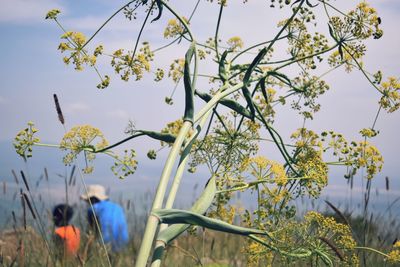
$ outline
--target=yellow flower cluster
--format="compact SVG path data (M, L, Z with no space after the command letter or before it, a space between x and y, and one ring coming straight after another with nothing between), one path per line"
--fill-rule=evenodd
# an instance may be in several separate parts
M117 156L115 156L116 161L115 162L111 169L115 176L116 176L121 179L123 179L132 174L136 171L138 162L134 158L136 157L136 153L135 150L131 149L132 150L125 150L124 152L124 156L121 158Z
M132 59L132 52L129 51L125 54L123 49L118 49L113 53L113 57L111 61L111 66L114 67L115 72L121 75L121 80L128 81L131 76L136 76L135 80L139 80L143 77L144 71L150 72L150 61L152 61L154 57L154 53L151 52L149 44L150 43L144 42L142 47L137 55Z
M247 119L244 123L244 125L246 125L248 130L252 132L253 133L258 133L258 132L261 128L261 127L260 123L254 121L248 120Z
M60 148L69 151L63 160L66 165L71 164L75 160L77 156L80 152L84 151L86 159L89 163L95 159L95 154L90 151L99 150L108 146L108 142L104 137L100 130L89 125L81 125L74 127L69 131L65 134L60 143ZM89 173L93 171L93 166L87 166L84 170L85 173ZM96 140L98 143L93 144Z
M185 28L182 24L181 22L176 19L170 19L168 22L167 26L164 31L164 38L174 38L184 34L185 32ZM182 17L182 21L183 19L188 25L189 23L188 18Z
M305 118L312 118L312 114L318 112L320 109L320 105L317 101L318 97L322 95L329 90L329 85L323 80L316 76L312 76L308 74L303 73L299 76L294 78L292 84L298 94L298 101L292 103L292 108L299 111Z
M300 148L309 147L321 147L322 143L320 142L318 134L317 134L311 130L309 130L305 128L298 128L291 136L291 138L296 140L295 145Z
M336 222L336 220L332 217L326 217L319 213L314 211L310 211L304 217L306 225L311 228L315 227L314 231L316 231L316 235L320 237L333 237L333 242L338 248L345 249L355 249L356 243L352 235L351 230L349 226L341 223Z
M255 99L254 97L256 103L258 106L264 118L265 118L269 121L272 121L275 115L275 111L272 104L275 100L276 92L276 90L271 87L269 87L266 91L267 99L262 95L260 94L256 94Z
M155 75L155 79L153 79L157 82L161 81L164 77L164 70L160 68L157 68Z
M372 179L378 171L379 172L380 172L383 166L383 158L378 149L374 146L365 141L361 141L363 142L359 142L359 145L356 150L358 152L359 156L356 161L356 165L358 168L363 167L365 167L367 171L367 177L368 179Z
M244 163L252 156L254 156L258 150L258 146L259 134L257 130L256 131L250 130L257 128L257 125L248 124L245 118L244 122L249 128L242 127L237 131L234 121L234 117L229 118L221 115L219 119L216 121L215 126L205 138L197 141L194 145L191 162L191 166L196 166L200 164L206 164L209 166L220 166L220 171L232 175L239 175L243 170L247 168Z
M65 33L60 38L66 40L66 42L60 42L58 49L63 53L67 51L71 53L63 58L63 60L66 65L72 62L75 66L75 70L83 70L83 65L86 64L91 66L95 65L97 59L97 55L89 55L87 51L83 49L83 46L86 42L86 38L84 34L80 32L74 32L70 31Z
M319 213L314 211L309 211L304 218L305 220L302 224L306 227L309 237L307 238L309 243L320 252L315 255L319 255L323 261L321 252L332 260L337 258L336 262L341 262L341 266L359 266L359 260L354 250L357 244L352 235L350 227L347 225L336 222L334 218L330 217L326 217Z
M280 189L276 187L272 188L273 189L266 188L264 193L267 195L272 205L275 205L283 201L286 203L288 202L288 198L290 194L286 189Z
M206 57L207 52L201 49L198 49L197 52L198 52L198 56L200 60L204 60Z
M287 219L281 218L278 225L272 223L258 224L258 219L252 219L248 210L243 215L244 222L247 227L254 227L267 230L270 234L271 238L262 240L276 249L276 253L268 247L262 244L251 241L244 247L244 252L247 254L249 263L265 266L271 262L268 259L271 255L274 259L274 265L279 266L284 265L289 262L294 266L309 266L310 260L323 261L329 266L359 266L359 260L355 252L356 242L352 236L350 226L336 222L333 217L326 217L316 211L311 211L306 214L303 221L298 221L294 219ZM259 217L260 213L255 212L253 217ZM305 256L296 257L297 252ZM310 252L309 256L303 253ZM265 216L262 212L261 216Z
M399 264L400 262L400 241L397 241L393 246L393 250L391 251L387 254L388 256L387 261L388 259L389 263L395 264Z
M380 88L383 95L380 100L379 104L390 113L391 113L397 110L400 106L400 84L399 80L394 77L390 77L389 76L388 81L382 83Z
M363 55L365 54L365 46L363 45L350 45L346 47L346 50L340 50L343 52L341 53L337 50L331 53L328 58L328 63L331 67L335 67L341 64L344 64L346 72L351 72L354 68L355 65L354 60L361 60Z
M104 89L109 86L110 82L110 77L107 75L105 75L104 78L102 78L100 83L97 86L98 89Z
M272 252L263 245L259 243L251 241L249 245L244 248L243 251L247 256L247 266L260 266L271 267L274 256ZM260 263L263 262L262 266Z
M62 149L66 149L74 151L78 153L86 148L91 148L97 150L105 147L109 144L99 129L88 125L80 125L74 127L69 131L65 134L61 141L60 146ZM96 138L101 140L94 145L91 144Z
M229 47L232 51L236 51L242 48L243 48L244 44L241 38L237 36L235 36L231 38L227 41L227 43Z
M294 132L291 137L296 140L295 144L298 149L298 153L296 159L296 164L295 164L297 171L301 176L300 184L301 186L300 191L302 194L305 189L310 195L315 197L319 195L321 190L328 184L328 168L322 157L322 144L317 134L312 131L305 128L301 128Z
M380 38L383 34L383 31L379 28L380 20L375 9L369 6L367 2L363 1L353 10L348 13L344 18L336 17L331 17L330 24L335 35L337 40L342 42L353 39L357 39L359 40L366 39L372 36L376 39Z
M181 78L182 78L183 74L184 67L185 61L184 59L177 59L173 61L174 62L170 65L170 69L168 73L168 77L171 77L174 82L177 83L178 83Z
M257 169L257 171L260 170L260 171L266 169L269 164L269 160L262 156L257 156L251 159L250 158L250 163L254 163L255 167L255 169ZM256 175L258 179L262 179L265 177L262 177L258 176L258 173L256 173L256 170L254 170L253 169L252 173L255 177Z
M46 14L45 19L57 19L58 14L62 12L61 11L57 9L53 9L51 10Z
M369 6L368 2L362 2L358 4L355 10L350 11L346 19L348 23L352 25L351 31L356 38L366 39L372 36L376 39L380 38L383 34L383 30L379 29L380 20L375 9Z
M333 155L335 156L343 154L349 154L351 147L349 148L347 140L346 140L342 134L333 132L334 131L331 131L327 132L322 132L321 137L322 135L321 141L324 142L326 141L328 143L327 148L324 149L324 151L328 151L326 150L331 149L333 150ZM326 139L329 134L331 140L327 141L327 139ZM341 161L345 158L339 157L340 162ZM354 143L352 145L353 147L357 145L358 144Z
M178 135L180 130L183 125L183 121L182 119L178 119L178 120L168 123L166 127L160 131L163 133L168 133L176 136Z
M321 190L328 184L328 168L326 164L323 160L321 151L318 151L312 148L306 148L300 153L296 159L297 160L296 165L297 170L302 177L300 184L311 196L316 197L320 194Z
M361 135L364 137L371 138L376 136L379 132L380 131L377 131L371 128L365 128L361 130L360 131Z
M376 147L365 141L348 143L344 137L340 134L331 131L329 132L323 132L321 141L327 142L327 147L324 148L324 152L331 148L333 151L333 155L338 157L338 160L346 165L351 167L352 169L349 174L345 175L348 179L350 175L354 175L357 169L366 168L367 172L366 178L371 179L382 169L384 160L378 149ZM374 136L375 132L371 129L363 129L360 133L364 136ZM329 141L326 139L329 134L331 138Z
M248 160L249 170L252 175L259 180L267 180L271 183L274 183L279 186L285 186L288 180L284 167L280 164L272 160L268 160L268 159L262 156L257 156Z
M176 136L178 135L183 125L183 121L182 119L178 119L178 120L168 123L166 127L161 130L161 133L165 133L170 134ZM188 132L186 137L188 138L193 134L193 130L192 129ZM164 143L165 142L161 141L161 145L164 145ZM171 143L168 145L172 145Z
M18 154L25 159L31 157L32 157L32 146L36 143L40 142L40 140L38 137L34 137L34 135L38 130L34 127L34 123L32 122L28 122L28 127L20 131L16 136L13 143L15 149L17 153Z

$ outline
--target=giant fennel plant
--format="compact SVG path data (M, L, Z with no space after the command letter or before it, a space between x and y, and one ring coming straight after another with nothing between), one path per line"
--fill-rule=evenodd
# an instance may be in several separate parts
M283 140L274 124L277 107L281 106L296 110L306 123L321 109L317 99L331 88L323 79L334 69L343 68L348 72L360 71L380 97L377 102L378 114L384 110L390 113L396 111L400 105L399 80L393 77L386 78L382 72L371 73L364 69L363 58L367 50L364 42L369 39L378 39L383 35L377 11L365 1L361 1L349 12L341 11L330 0L264 0L266 8L280 9L290 15L270 28L276 33L272 39L246 46L240 37L234 36L224 41L220 39L220 28L224 10L229 8L230 1L193 1L194 8L191 16L185 17L177 13L172 2L161 0L134 0L128 2L118 10L88 39L83 33L64 29L59 9L49 11L45 18L56 23L62 32L59 49L66 65L71 65L77 70L92 67L99 77L98 88L103 90L112 85L112 78L127 81L144 79L144 73L153 72L155 83L168 78L184 89L185 109L180 119L171 122L158 132L138 129L131 124L127 127L125 139L110 145L99 129L86 125L76 126L67 131L57 147L67 152L63 162L70 164L82 153L88 161L84 173L92 172L96 153L104 153L116 159L112 169L119 179L134 174L137 165L135 149L126 150L124 155L117 155L112 149L135 138L146 137L161 141L159 146L169 148L169 154L159 181L135 266L159 266L166 246L193 225L247 237L249 241L242 246L250 265L278 263L284 264L339 265L355 266L359 264L359 250L381 254L384 261L399 262L398 241L388 254L357 243L349 226L314 211L308 212L301 221L296 220L296 209L292 202L303 195L317 199L329 180L329 165L343 165L347 167L345 176L348 180L360 169L365 169L365 179L370 180L382 169L383 159L379 151L370 141L377 133L373 126L360 130L360 140L347 140L342 134L331 131L317 133L304 126L293 133L290 140ZM95 44L92 51L87 44L95 42L96 35L117 15L124 15L128 21L137 19L137 12L144 12L145 17L133 50L120 49L107 52L107 44ZM190 210L176 210L173 205L184 171L195 172L198 167L209 169L210 177L201 195ZM214 30L215 34L206 40L198 40L190 22L193 16L205 16L198 13L197 8L200 3L219 10ZM32 146L53 146L41 143L32 122L20 132L15 139L15 147L18 154L25 158L32 157ZM167 44L159 49L153 49L149 42L143 41L146 25L150 23L158 24L161 17L168 17L168 21L163 34ZM157 52L174 45L185 48L186 52L171 63L168 70L157 65ZM230 200L236 193L250 191L257 195L256 208L240 210L231 205ZM278 148L282 160L278 162L259 151L260 142ZM98 57L109 58L116 75L104 74L97 64ZM204 65L213 65L217 71L212 75L200 73ZM196 86L199 78L209 79L209 89ZM319 26L324 32L315 31L320 16L325 16L327 23ZM156 159L158 153L153 149L148 152L149 159ZM335 158L335 162L326 162L323 157L328 154ZM172 177L174 183L166 197L167 185ZM286 56L274 52L279 48L285 48ZM165 98L167 105L173 105L173 96ZM56 100L60 121L64 123L57 99ZM195 107L195 98L205 103ZM233 224L235 218L241 218L239 226ZM173 170L174 163L178 160L178 168Z

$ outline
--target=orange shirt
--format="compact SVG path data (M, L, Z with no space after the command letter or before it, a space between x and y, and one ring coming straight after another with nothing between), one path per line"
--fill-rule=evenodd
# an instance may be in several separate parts
M78 255L77 254L80 243L80 232L78 228L71 225L67 225L69 226L60 227L55 229L55 234L59 236L64 242L65 250L67 255L72 256Z

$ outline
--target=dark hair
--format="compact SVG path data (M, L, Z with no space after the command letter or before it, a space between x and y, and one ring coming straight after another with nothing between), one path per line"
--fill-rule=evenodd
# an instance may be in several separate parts
M56 226L63 226L68 225L68 223L71 219L73 215L73 208L66 204L60 204L55 206L52 213L53 215L53 220Z
M96 197L93 196L89 198L88 201L89 203L89 200L92 205L97 203L101 201Z

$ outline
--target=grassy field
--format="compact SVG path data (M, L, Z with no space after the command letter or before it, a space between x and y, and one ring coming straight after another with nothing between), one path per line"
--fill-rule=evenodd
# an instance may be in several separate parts
M0 266L108 266L108 261L104 249L94 235L87 233L87 222L85 217L87 206L82 202L76 202L77 195L80 190L79 182L72 176L65 177L65 198L74 203L75 213L72 223L81 229L81 244L78 258L67 262L56 260L54 256L57 250L52 239L52 233L54 229L51 218L51 211L54 200L49 199L51 194L46 195L48 191L49 181L45 174L36 181L30 180L31 185L18 177L19 182L17 188L3 183L3 193L4 205L3 224L0 233ZM246 238L199 228L184 234L168 246L164 257L163 266L250 266L244 249L248 241ZM307 201L299 201L296 205L300 208L319 210L325 214L334 217L337 221L351 226L353 236L357 243L384 251L389 251L400 235L400 226L397 213L390 210L396 210L397 199L380 213L368 212L364 215L362 205L356 209L348 207L344 204L331 207L326 203L315 204ZM145 216L153 196L149 191L139 197L140 201L134 203L129 199L121 195L116 199L125 209L128 221L131 240L126 249L117 255L110 254L111 266L133 266L136 258L146 220ZM359 252L362 266L391 266L379 254ZM308 262L299 261L288 265L276 259L273 266L309 266ZM239 215L234 218L235 224L241 224L241 218ZM257 266L265 266L265 262L261 260ZM299 221L303 215L298 213Z

